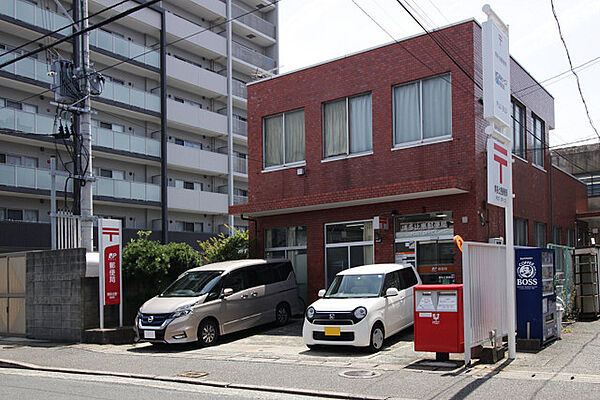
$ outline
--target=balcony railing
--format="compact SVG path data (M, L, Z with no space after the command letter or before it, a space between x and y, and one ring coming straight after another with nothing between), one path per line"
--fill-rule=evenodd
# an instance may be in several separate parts
M33 58L26 58L2 68L2 70L17 75L52 84L53 82L52 77L48 76L49 65L46 63ZM11 60L17 57L18 54L13 53L0 57L0 63Z
M102 93L99 97L120 102L133 106L157 112L160 112L160 96L140 90L108 81L105 84Z
M65 35L70 35L72 32L72 27L66 27L71 24L71 22L66 17L39 7L32 3L27 1L17 0L2 0L0 3L0 13L35 26L51 31L64 27L59 33Z
M50 190L51 186L51 179L49 170L30 167L11 165L0 164L0 185L33 189L37 189ZM66 177L60 175L56 177L56 186L57 190L62 191L65 189L65 183ZM72 180L68 180L67 187L66 186L67 191L72 191Z
M113 53L120 55L126 58L133 58L135 61L158 68L160 64L160 57L159 52L143 45L138 44L117 35L98 29L90 32L90 44Z
M232 91L233 95L243 98L247 98L247 91L246 84L243 83L235 80L232 80Z
M124 133L96 127L92 128L92 144L113 149L159 157L160 155L160 141L140 136L136 136Z
M94 195L110 197L122 199L128 199L146 201L151 201L160 202L160 185L112 179L100 177L99 176L93 186L93 191Z
M233 198L234 205L244 204L248 203L248 197L246 196L234 195Z
M248 14L248 12L242 8L232 3L232 13L234 18L238 21L272 38L276 37L275 36L275 26L271 23L263 19L252 13Z
M54 118L48 116L5 107L6 108L0 108L0 129L12 130L25 133L48 135L53 134L54 124Z
M275 68L275 62L273 59L266 56L254 50L240 44L234 41L232 47L232 56L247 62L260 68L264 70L271 70Z
M248 159L235 156L233 158L233 166L234 172L245 174L247 174L248 164Z
M236 119L233 119L233 123L232 130L234 134L237 134L242 136L247 137L247 122Z

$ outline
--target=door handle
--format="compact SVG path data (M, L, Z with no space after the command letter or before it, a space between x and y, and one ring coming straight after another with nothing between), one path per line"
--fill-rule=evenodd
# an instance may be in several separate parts
M241 299L246 299L249 297L247 296L249 295L245 294L241 296Z
M253 297L257 297L258 293L256 292L252 292L251 295Z

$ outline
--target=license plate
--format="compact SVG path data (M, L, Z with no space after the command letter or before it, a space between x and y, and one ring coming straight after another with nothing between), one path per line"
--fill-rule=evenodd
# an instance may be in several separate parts
M339 336L341 335L341 331L340 327L325 327L324 329L325 336Z
M147 330L145 331L144 332L144 338L147 339L156 339L156 332L152 330Z

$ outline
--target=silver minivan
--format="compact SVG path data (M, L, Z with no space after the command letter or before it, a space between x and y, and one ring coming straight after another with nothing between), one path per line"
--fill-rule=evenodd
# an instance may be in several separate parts
M299 297L296 278L289 260L256 260L248 259L215 263L191 269L185 272L162 293L144 303L138 312L135 321L136 340L160 343L181 343L197 341L204 346L214 345L221 335L272 322L283 325L289 321L290 316L302 313L303 309L302 301Z

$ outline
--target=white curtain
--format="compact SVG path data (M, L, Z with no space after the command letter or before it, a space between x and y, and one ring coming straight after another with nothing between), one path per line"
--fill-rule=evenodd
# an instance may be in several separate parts
M423 139L449 135L451 134L451 94L450 75L446 74L441 76L428 79L422 81L422 96L423 118Z
M350 153L357 153L372 150L372 115L371 94L355 97L349 99L350 117Z
M283 129L283 115L273 116L275 117L264 118L264 159L265 167L274 166L283 164L283 145L282 141Z
M285 114L285 163L301 161L305 160L305 129L304 110L300 110Z
M420 122L421 118L419 96L419 82L400 86L394 88L394 108L395 136L395 144L417 141L421 139L421 133Z
M324 126L325 130L324 149L324 158L347 153L347 141L346 104L346 100L342 99L334 102L326 103L324 107Z

